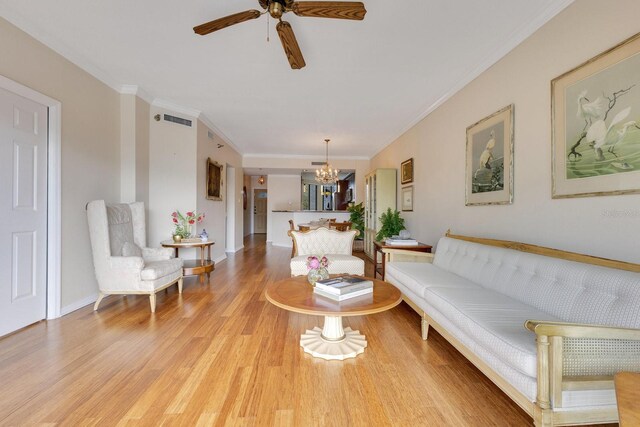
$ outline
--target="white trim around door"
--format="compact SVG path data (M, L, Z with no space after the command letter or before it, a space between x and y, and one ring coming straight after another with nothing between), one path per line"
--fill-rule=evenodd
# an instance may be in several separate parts
M48 107L48 149L47 218L47 319L54 319L61 316L61 186L61 110L62 106L60 102L12 80L0 75L0 87L28 99Z

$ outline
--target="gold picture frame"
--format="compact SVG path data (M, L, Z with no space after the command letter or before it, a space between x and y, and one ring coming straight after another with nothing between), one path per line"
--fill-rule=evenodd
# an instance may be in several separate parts
M413 181L414 175L413 158L411 158L401 163L401 183L402 185L414 182Z
M630 38L552 80L551 85L552 159L552 199L640 193L640 79L640 32Z
M207 160L206 194L206 198L210 200L217 201L222 201L222 192L223 180L222 176L223 170L223 166L209 158Z
M511 204L513 200L513 158L514 136L514 105L512 104L492 114L467 128L466 157L465 206L480 205L492 205Z

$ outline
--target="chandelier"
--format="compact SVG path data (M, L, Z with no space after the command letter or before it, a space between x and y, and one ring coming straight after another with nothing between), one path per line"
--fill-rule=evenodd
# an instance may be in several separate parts
M339 170L331 168L328 159L328 151L329 139L325 139L326 147L326 160L324 165L320 168L316 170L316 175L315 179L318 183L326 185L336 183L339 179Z

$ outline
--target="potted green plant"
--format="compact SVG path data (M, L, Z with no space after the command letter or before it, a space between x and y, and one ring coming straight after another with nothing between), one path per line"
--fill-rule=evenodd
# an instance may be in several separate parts
M381 229L376 236L376 241L383 241L385 238L397 235L403 230L405 229L404 223L404 219L400 217L400 212L396 210L392 211L389 207L387 211L382 214L379 219L382 225Z
M357 229L360 233L357 239L360 240L364 238L364 209L362 201L361 203L357 204L352 203L348 205L347 210L350 214L349 220L352 224L352 229Z

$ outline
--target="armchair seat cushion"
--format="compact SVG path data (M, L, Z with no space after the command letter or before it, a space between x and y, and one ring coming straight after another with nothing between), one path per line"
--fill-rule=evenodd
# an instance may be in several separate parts
M351 255L337 254L325 254L329 261L329 265L328 270L330 274L343 274L364 275L364 260ZM307 258L311 255L301 255L292 258L290 264L292 276L308 275ZM320 257L323 255L315 255Z
M157 261L152 261L146 262L144 267L140 274L140 279L147 281L153 281L181 270L183 262L178 258L172 258L172 259Z

